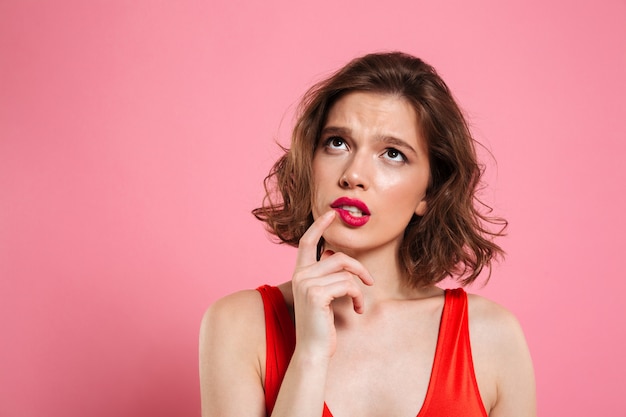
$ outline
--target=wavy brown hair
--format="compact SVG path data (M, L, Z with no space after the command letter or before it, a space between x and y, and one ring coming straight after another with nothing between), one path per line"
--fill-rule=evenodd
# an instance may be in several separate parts
M476 195L483 169L476 159L475 143L465 118L446 84L432 67L420 59L400 52L368 54L353 60L327 79L316 84L305 94L298 109L298 118L293 131L291 145L271 169L264 182L266 193L262 206L252 211L256 218L266 223L268 231L277 237L279 242L297 247L300 239L313 221L311 210L312 188L312 161L329 109L341 97L350 92L362 91L396 95L410 101L418 116L418 125L427 144L430 166L430 183L426 192L427 210L423 216L414 215L406 228L399 253L409 284L416 287L437 283L451 275L463 285L473 282L485 266L490 270L492 259L503 254L502 248L493 242L493 238L502 235L507 223L503 218L489 216L491 209L480 201Z

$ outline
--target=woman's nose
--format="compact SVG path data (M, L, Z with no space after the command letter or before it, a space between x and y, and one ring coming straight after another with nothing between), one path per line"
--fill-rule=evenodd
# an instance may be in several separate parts
M367 157L362 155L354 155L348 162L339 181L340 187L347 189L359 188L364 190L368 188L369 184L369 172L371 169L367 160Z

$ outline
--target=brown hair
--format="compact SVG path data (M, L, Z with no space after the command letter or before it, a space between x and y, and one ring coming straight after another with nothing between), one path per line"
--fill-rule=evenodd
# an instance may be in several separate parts
M397 95L408 100L417 112L421 132L427 143L431 172L430 183L426 194L427 210L424 216L413 216L405 231L399 255L407 274L409 284L417 287L436 283L451 275L464 285L473 282L485 266L490 268L492 259L503 254L502 249L490 239L502 235L507 223L504 219L488 216L491 209L480 201L475 194L483 171L476 158L475 143L463 114L445 83L431 66L417 58L400 52L367 55L353 60L330 77L309 89L300 103L297 122L293 130L291 146L275 164L264 181L266 196L261 207L252 211L256 218L266 223L268 230L282 242L297 247L300 238L313 222L311 211L312 170L311 164L328 111L338 98L352 91L364 91ZM485 224L499 225L498 231L491 231Z

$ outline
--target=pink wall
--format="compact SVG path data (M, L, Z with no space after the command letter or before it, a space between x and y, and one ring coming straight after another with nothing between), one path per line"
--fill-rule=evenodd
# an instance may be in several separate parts
M214 299L235 290L289 279L294 251L272 245L249 213L260 200L262 179L277 154L273 137L286 138L291 121L290 109L307 86L354 56L370 51L400 49L421 56L438 68L468 112L477 136L492 150L499 164L489 163L487 199L510 220L510 235L502 241L509 254L507 262L497 268L488 287L474 289L513 309L524 325L537 369L539 416L625 415L624 383L626 336L623 258L626 115L626 3L622 0L591 2L415 1L321 1L305 3L282 0L244 3L223 0L170 2L105 0L44 2L4 0L0 6L0 416L150 416L200 415L197 375L197 331L202 312Z

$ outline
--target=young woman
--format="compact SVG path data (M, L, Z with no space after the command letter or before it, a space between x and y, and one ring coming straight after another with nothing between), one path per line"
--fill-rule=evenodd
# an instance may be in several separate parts
M491 239L500 235L504 220L490 218L479 211L475 191L481 175L468 125L444 82L430 65L403 53L372 54L354 60L328 79L313 87L304 97L290 147L273 168L266 180L267 196L262 207L253 212L280 241L298 247L296 267L291 280L277 287L265 286L227 296L210 306L203 320L200 338L202 416L421 417L526 417L535 416L535 394L532 364L522 330L514 317L503 308L483 298L467 294L461 289L445 291L434 285L450 275L462 285L470 284L501 250Z

